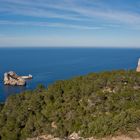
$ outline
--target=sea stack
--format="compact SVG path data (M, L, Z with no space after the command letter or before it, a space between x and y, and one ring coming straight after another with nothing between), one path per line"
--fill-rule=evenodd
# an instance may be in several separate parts
M26 84L26 79L31 79L32 77L32 75L26 76L18 76L15 72L11 71L7 72L4 74L4 83L5 85L18 86L25 86Z
M137 67L136 71L139 72L140 72L140 60L139 58Z

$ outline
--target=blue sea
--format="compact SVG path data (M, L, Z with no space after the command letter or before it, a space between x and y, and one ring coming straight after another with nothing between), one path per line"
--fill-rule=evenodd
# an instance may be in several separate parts
M108 48L53 48L43 48L37 47L39 48L0 48L0 102L5 101L8 96L15 94L19 94L23 91L29 89L34 89L39 83L43 84L47 87L48 85L53 83L58 80L69 79L76 76L83 75L93 72L98 72L103 71L123 69L135 69L137 65L138 58L140 57L140 49L127 48L123 49L113 48L114 49ZM25 75L32 74L34 79L27 81L26 87L19 87L3 86L3 75L5 72L13 70L19 75Z

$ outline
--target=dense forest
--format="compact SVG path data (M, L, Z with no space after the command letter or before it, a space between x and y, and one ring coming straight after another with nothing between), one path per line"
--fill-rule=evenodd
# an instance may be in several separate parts
M65 137L75 132L84 137L103 137L109 135L114 135L118 133L127 133L140 130L140 73L133 71L129 71L119 70L121 71L116 71L96 73L92 73L85 76L81 76L68 80L58 81L51 85L46 88L42 85L40 85L34 90L30 91L26 91L20 94L11 96L6 100L5 104L0 104L0 140L20 140L25 139L28 137L33 137L44 134L50 134L61 137Z

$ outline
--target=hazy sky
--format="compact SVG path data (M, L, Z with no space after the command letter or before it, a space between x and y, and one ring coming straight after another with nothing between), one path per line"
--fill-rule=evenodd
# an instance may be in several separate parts
M122 47L140 47L140 0L0 0L0 46L49 46L102 46L111 47L109 46Z

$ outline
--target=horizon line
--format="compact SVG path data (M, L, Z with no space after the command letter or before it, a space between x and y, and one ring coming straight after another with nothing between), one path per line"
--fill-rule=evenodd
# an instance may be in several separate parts
M97 48L98 49L107 48L118 49L116 48L121 49L140 49L140 46L0 46L0 49L4 49L8 48L6 49L15 48L20 48L18 49L23 48L21 49L26 48L26 49L31 48L66 48L64 49L71 48L86 48L84 49L89 48Z

